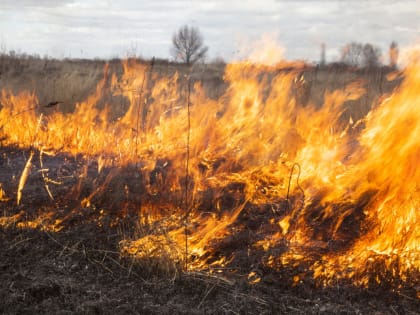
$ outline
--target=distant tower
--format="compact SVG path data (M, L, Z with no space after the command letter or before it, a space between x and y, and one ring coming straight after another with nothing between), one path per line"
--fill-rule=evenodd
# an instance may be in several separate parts
M397 67L399 52L398 44L394 41L393 41L390 46L389 53L389 64L392 69L396 69Z
M325 43L322 43L321 46L321 55L320 66L323 67L326 65L326 51L325 53L326 48Z

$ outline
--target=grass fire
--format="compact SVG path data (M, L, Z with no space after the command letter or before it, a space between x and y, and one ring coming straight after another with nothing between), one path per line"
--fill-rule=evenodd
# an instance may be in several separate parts
M2 250L0 264L4 286L0 295L5 302L1 312L36 310L40 312L70 307L76 312L104 312L110 307L118 313L144 312L151 313L359 313L414 314L419 311L420 239L419 219L420 197L420 110L420 55L414 52L410 62L403 71L384 67L360 69L340 66L313 66L300 62L281 62L270 66L246 61L222 65L176 65L127 59L121 63L107 63L93 89L85 96L67 97L66 91L53 93L56 99L42 97L39 90L2 88L0 99L0 134L1 144L0 199L2 210L0 225ZM67 89L76 90L68 81Z

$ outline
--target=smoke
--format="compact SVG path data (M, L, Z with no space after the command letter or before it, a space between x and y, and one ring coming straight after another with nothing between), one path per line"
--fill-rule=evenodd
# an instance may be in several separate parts
M279 63L284 60L285 49L279 42L276 35L277 34L267 33L261 36L261 38L256 40L244 39L239 43L238 56L237 60L245 60L253 63L272 66Z

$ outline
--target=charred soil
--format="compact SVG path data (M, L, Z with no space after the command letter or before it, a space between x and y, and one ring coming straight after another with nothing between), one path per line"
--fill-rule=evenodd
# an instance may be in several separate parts
M114 212L89 205L80 206L80 200L91 195L98 185L93 178L102 178L106 181L105 175L91 173L97 172L97 166L81 158L61 154L44 158L44 167L49 169L48 176L62 183L54 186L50 183L53 201L44 188L45 183L40 173L41 166L34 161L25 187L21 205L16 207L16 192L20 174L30 153L13 147L2 147L1 154L2 212L0 234L0 301L0 313L8 314L213 314L418 314L420 305L415 293L415 285L397 290L392 286L380 286L365 288L339 282L331 286L319 286L308 272L297 284L293 280L294 275L305 274L305 264L276 270L264 267L258 262L264 254L256 252L247 255L247 242L259 236L254 226L268 220L264 211L254 212L252 218L244 211L237 220L242 224L248 224L247 229L217 244L217 250L225 254L235 251L237 258L229 268L203 271L183 271L182 264L151 258L132 258L121 254L121 241L142 233L142 229L153 229L152 225L138 226L135 214ZM132 172L121 172L118 179L128 185L143 181ZM85 180L79 196L72 195L71 187L76 186L80 175L85 173L92 177L91 182ZM144 185L138 184L133 189L139 190L139 198L129 202L141 202L145 197L152 198ZM262 280L257 283L251 284L249 273L250 269ZM93 204L109 203L109 196L97 199ZM106 189L119 186L114 178L113 184ZM109 190L100 196L108 196L113 191ZM226 193L232 193L232 186ZM318 254L308 252L308 256Z

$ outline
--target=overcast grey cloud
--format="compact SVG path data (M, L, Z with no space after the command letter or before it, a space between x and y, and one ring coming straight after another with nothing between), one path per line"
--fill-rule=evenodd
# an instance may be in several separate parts
M129 0L123 1L91 0L0 0L0 39L3 49L32 53L46 54L56 57L101 57L106 58L134 53L147 57L155 56L165 58L170 56L171 37L174 31L184 23L199 27L209 48L210 57L221 56L227 60L231 60L241 55L241 49L246 42L252 43L268 33L271 37L285 48L285 57L289 59L304 59L310 61L319 59L321 43L326 43L328 60L332 60L337 57L339 48L350 41L370 42L379 46L385 51L393 39L402 46L415 45L420 39L420 4L418 0L389 1L385 0L361 0L355 1L333 0L329 1L313 0L242 0L225 1L217 0L163 0L147 1Z

